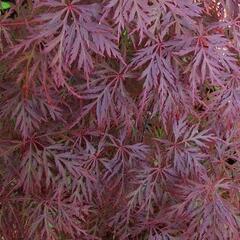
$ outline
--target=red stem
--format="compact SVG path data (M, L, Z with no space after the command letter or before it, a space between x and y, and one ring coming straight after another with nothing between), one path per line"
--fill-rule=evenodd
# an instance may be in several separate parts
M39 20L37 19L23 19L25 20L11 21L4 21L0 22L0 27L3 26L7 26L12 27L21 25L25 25L39 22Z

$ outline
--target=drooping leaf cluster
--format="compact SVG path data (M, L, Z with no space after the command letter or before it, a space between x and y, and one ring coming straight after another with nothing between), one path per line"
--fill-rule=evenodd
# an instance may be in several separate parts
M1 11L0 22L0 238L4 240L80 240L111 240L240 240L240 232L240 39L240 5L238 0L106 0L102 1L84 0L17 0L11 2L11 8Z

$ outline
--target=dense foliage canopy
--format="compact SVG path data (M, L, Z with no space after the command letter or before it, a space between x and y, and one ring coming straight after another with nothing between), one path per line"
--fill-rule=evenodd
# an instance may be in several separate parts
M0 239L7 240L128 240L240 240L240 27L240 7L239 0L42 0L15 0L9 9L2 9L0 19Z

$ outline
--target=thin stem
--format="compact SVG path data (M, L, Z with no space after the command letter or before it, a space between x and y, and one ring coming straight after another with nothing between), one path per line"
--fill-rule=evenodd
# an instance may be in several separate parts
M25 25L32 24L40 22L40 20L38 19L24 19L24 20L8 21L4 21L0 22L0 27L2 26L11 27L15 27L21 25Z

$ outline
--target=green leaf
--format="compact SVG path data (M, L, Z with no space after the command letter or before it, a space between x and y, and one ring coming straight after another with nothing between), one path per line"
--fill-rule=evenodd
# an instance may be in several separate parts
M157 138L162 138L164 135L164 130L162 128L159 128L155 129L155 134Z
M11 8L11 4L9 2L5 2L1 1L0 6L0 10L7 10L7 9Z

